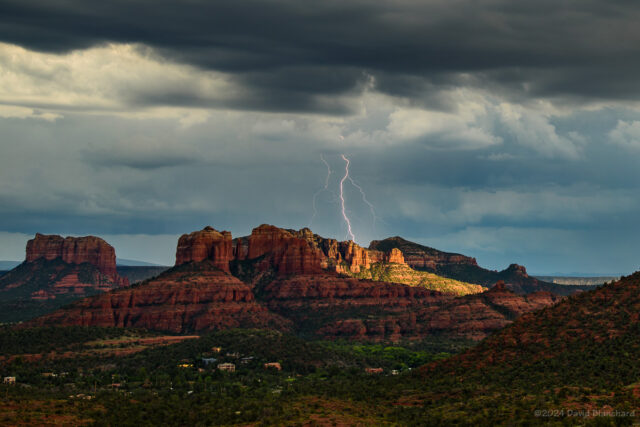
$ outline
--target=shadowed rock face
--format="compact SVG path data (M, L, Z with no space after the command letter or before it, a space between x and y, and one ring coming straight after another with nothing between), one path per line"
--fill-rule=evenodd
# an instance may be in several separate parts
M43 258L47 260L53 260L59 258L66 263L71 264L77 264L88 263L97 267L100 272L116 280L118 276L116 270L116 257L114 248L102 239L94 236L80 237L68 237L64 238L58 235L43 235L39 233L34 238L28 241L26 249L26 262L32 262L38 259Z
M234 328L271 328L285 330L290 329L290 322L273 313L256 301L251 288L246 284L217 268L213 261L207 260L201 262L175 267L155 278L136 286L96 296L79 301L66 308L34 320L30 325L93 326L134 327L165 331L179 332Z
M476 340L483 339L489 334L508 325L521 315L557 303L561 298L550 293L542 292L524 296L518 295L509 290L501 283L487 292L455 298L443 295L430 299L425 299L409 304L403 311L381 310L376 317L345 318L326 323L318 332L320 336L364 340L397 340L401 338L423 338L433 334L460 337Z
M477 266L476 259L459 254L440 251L432 248L416 244L397 236L378 241L373 240L368 248L372 250L387 251L395 249L399 250L403 254L405 262L413 268L429 270L434 272L438 270L440 266L451 264L460 264L473 266Z
M82 300L51 314L34 320L31 325L64 325L136 327L175 332L185 332L242 327L268 328L293 331L309 337L338 338L373 341L423 338L433 334L479 339L511 322L520 314L555 303L559 298L549 293L541 293L524 296L517 295L502 285L484 293L459 298L417 287L345 277L331 272L322 274L283 276L259 287L253 287L216 268L211 260L175 267L155 278L132 287L111 292Z

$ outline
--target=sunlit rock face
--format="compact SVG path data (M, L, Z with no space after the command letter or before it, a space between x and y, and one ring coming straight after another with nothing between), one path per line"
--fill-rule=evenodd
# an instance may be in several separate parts
M206 227L202 230L182 235L179 239L176 254L176 266L190 262L198 262L206 260L211 260L214 266L226 272L229 272L229 263L233 258L233 245L231 233L227 231L220 232L211 227Z

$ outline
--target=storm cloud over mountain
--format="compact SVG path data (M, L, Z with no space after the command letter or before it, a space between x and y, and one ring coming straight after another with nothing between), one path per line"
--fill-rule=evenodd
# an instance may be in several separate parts
M326 171L321 155L331 164L330 190L335 191L344 171L343 152L352 160L352 174L376 209L376 220L354 186L346 194L358 242L398 234L431 246L467 253L489 267L500 268L517 261L538 272L627 273L637 268L639 226L640 94L640 5L627 1L377 1L329 1L312 4L290 1L106 1L99 4L68 0L59 2L22 0L0 2L0 233L1 259L19 259L25 237L35 232L109 235L121 256L170 263L176 235L209 224L242 235L263 221L286 227L309 226L327 236L345 238L345 229L332 191L319 193L313 217L313 194L324 186Z

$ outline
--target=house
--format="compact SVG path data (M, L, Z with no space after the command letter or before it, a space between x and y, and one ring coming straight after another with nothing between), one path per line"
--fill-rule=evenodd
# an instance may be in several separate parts
M233 372L235 372L235 364L231 363L222 363L217 365L217 368L222 371Z
M217 359L215 358L202 358L202 363L207 366L211 364L213 364L217 362Z
M16 377L4 377L3 383L6 384L15 384L16 382Z
M45 372L41 374L43 378L44 377L57 377L57 374L52 372Z
M220 353L222 349L221 347L213 347L212 346L211 351L215 353Z
M366 368L365 371L366 373L371 374L380 374L384 372L383 368Z
M265 369L273 368L279 371L283 370L282 369L281 366L279 362L272 362L268 363L265 363L264 366Z
M393 375L399 375L399 370L392 370L391 373Z
M241 364L247 364L253 361L254 357L253 356L249 356L247 357L243 357L240 361Z
M194 365L190 363L184 363L176 365L181 368L192 368Z
M240 357L240 354L237 352L227 352L226 355L227 357L231 357L236 358Z

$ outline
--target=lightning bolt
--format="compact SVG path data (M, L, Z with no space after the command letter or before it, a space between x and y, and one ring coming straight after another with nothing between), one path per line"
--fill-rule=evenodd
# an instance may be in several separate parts
M345 205L344 192L344 183L347 179L351 179L349 176L349 168L350 162L348 158L343 154L341 156L346 163L345 168L345 173L344 177L340 180L340 192L341 208L343 217L347 226L348 234L350 236L351 240L355 242L355 237L352 231L351 222L349 218L346 213Z
M329 164L324 158L322 154L320 155L322 162L327 166L327 174L324 187L320 189L314 194L313 199L313 214L310 223L309 228L310 228L314 220L317 215L317 208L316 206L317 198L323 191L328 191L329 181L332 171Z
M361 186L359 185L349 176L348 178L350 182L354 187L358 189L361 194L363 202L369 206L370 210L373 220L373 225L375 231L375 225L376 221L380 218L376 215L375 210L373 204L368 201L365 193Z

